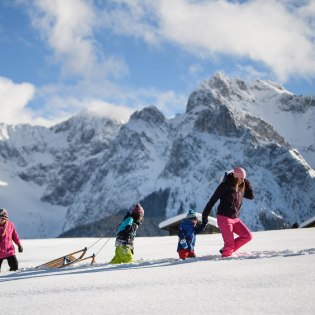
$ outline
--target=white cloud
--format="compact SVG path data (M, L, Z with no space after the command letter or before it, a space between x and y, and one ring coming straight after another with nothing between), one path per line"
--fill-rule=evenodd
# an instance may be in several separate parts
M57 110L52 107L49 110L42 108L38 110L33 110L29 107L29 103L33 100L37 91L33 85L29 83L15 83L8 78L0 77L0 122L7 124L25 124L49 126L53 125L62 121L71 116L71 114L66 110L63 111L58 109Z
M280 80L285 80L296 74L315 75L315 44L308 35L309 25L306 19L301 18L298 11L288 10L281 1L271 0L267 1L261 0L249 1L243 4L220 1L204 2L196 4L182 0L167 1L162 0L160 9L161 27L165 37L197 53L201 49L203 53L216 54L223 54L248 58L254 61L263 63L269 67Z
M122 76L128 74L128 68L125 62L119 58L114 56L109 56L105 57L102 53L94 37L94 29L97 24L97 15L91 1L77 0L56 0L52 1L48 0L35 0L29 11L31 16L34 27L38 29L41 35L53 52L54 61L60 64L63 76L78 76L85 79L94 80L109 76Z
M112 104L105 102L101 100L93 99L89 100L85 100L85 106L84 106L89 112L93 113L98 116L104 117L108 117L126 123L129 119L131 115L135 110L130 108L128 108L122 105Z
M75 97L67 95L62 95L63 91L61 87L55 86L49 86L38 89L37 93L41 95L45 104L36 110L29 109L28 105L35 95L35 87L29 83L25 83L17 84L6 78L0 77L0 122L8 124L15 124L28 123L34 125L41 125L49 127L69 118L74 115L83 110L88 110L97 115L112 118L126 122L135 109L129 108L125 106L117 104L110 104L99 99L83 97Z
M57 117L59 115L65 119L82 111L87 110L94 113L95 115L100 116L107 117L122 121L127 121L135 109L129 108L123 105L106 102L99 98L83 97L74 97L69 95L61 96L57 93L55 96L47 97L47 101L43 110L45 112L41 113L45 116Z
M71 87L68 89L63 85L58 86L50 85L39 89L38 94L40 94L43 102L43 105L36 113L38 117L46 117L46 119L40 122L38 118L36 122L46 126L51 126L67 119L74 115L86 110L98 116L106 117L126 122L135 109L120 104L107 102L100 98L87 96L79 91L82 85Z
M157 26L159 19L155 11L158 1L153 0L109 0L108 2L112 4L110 9L107 8L100 13L99 18L100 18L99 23L101 27L108 27L118 34L126 34L130 36L142 38L148 43L156 46L160 40L159 30Z
M112 12L112 17L114 21L111 25L116 31L142 38L148 42L148 32L155 42L167 40L178 45L183 49L203 58L215 58L222 56L231 56L239 58L247 58L255 62L263 64L269 68L279 80L284 81L294 76L309 77L315 77L315 43L314 39L315 29L315 1L307 1L254 0L242 2L222 0L216 1L162 0L158 1L120 0L118 5ZM144 18L149 15L150 19Z
M273 0L230 1L226 0L214 1L168 0L109 0L104 3L86 0L34 0L31 8L33 25L38 29L53 51L54 61L61 65L62 74L66 76L79 76L83 79L96 80L112 76L121 77L129 74L128 64L120 57L105 55L95 37L96 31L102 32L108 28L112 29L115 33L143 39L146 43L156 46L168 41L197 56L212 60L229 56L252 61L265 66L282 82L296 76L307 78L315 76L315 1Z
M25 107L33 97L35 92L35 88L32 84L24 83L16 84L10 80L6 78L0 77L0 121L8 124L25 123L29 123L32 119L32 112Z

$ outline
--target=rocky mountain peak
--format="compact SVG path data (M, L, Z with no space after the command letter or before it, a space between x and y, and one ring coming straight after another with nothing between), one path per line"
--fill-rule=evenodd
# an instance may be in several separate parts
M250 92L247 85L243 80L236 78L234 79L227 77L222 73L216 73L213 77L208 80L203 81L197 89L191 93L188 100L186 112L189 112L193 110L198 106L212 107L213 109L217 109L218 107L223 105L228 106L231 102L244 100L245 99L251 99Z
M130 121L136 122L141 121L143 121L147 123L152 126L158 126L165 123L166 119L162 112L159 111L157 107L153 106L148 106L150 107L146 107L140 111L137 111L132 114L130 118Z
M204 81L201 85L201 87L205 88L206 87L211 88L209 89L214 90L217 95L220 95L220 97L229 99L234 95L238 96L237 95L241 97L244 93L248 93L248 87L246 83L242 79L236 78L231 78L226 76L222 73L216 73L210 80L206 81Z
M251 89L255 89L260 91L264 91L269 90L273 91L276 93L280 94L284 93L293 94L288 91L281 85L278 83L272 81L266 80L256 80L250 85Z

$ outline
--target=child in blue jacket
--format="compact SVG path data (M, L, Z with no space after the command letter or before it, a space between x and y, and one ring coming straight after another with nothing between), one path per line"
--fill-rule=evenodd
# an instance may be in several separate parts
M191 258L196 257L194 249L196 241L196 234L202 233L205 229L208 222L207 218L203 219L202 223L199 225L195 210L189 210L189 211L186 217L182 222L179 227L178 235L179 239L178 244L177 251L181 259Z
M143 220L144 214L144 210L140 204L136 204L133 209L131 213L127 213L124 218L118 229L115 246L116 247L115 251L115 255L110 262L112 264L130 263L133 261L134 245L134 239L136 235L137 230Z

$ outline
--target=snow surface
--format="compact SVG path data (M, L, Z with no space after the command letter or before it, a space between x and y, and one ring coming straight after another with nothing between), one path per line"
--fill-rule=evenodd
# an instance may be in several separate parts
M2 263L0 303L1 314L66 314L70 311L75 314L315 314L315 228L255 232L253 241L241 248L235 257L223 259L217 254L222 245L221 234L198 235L196 251L198 258L184 261L177 260L177 236L143 238L135 238L135 259L139 262L127 265L110 265L106 263L112 258L114 251L114 239L110 239L97 256L97 262L93 267L85 263L62 269L37 270L32 267L87 246L91 246L98 239L92 238L23 240L24 252L18 255L21 270L13 273L6 271L8 267L6 261ZM104 238L89 249L88 254L94 250L96 254L108 239Z

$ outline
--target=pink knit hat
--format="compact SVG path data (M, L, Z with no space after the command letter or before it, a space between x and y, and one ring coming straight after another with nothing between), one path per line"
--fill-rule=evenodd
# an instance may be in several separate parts
M141 205L142 204L136 204L133 209L132 212L132 214L143 217L144 215L144 210Z
M239 167L237 167L233 169L234 178L235 177L239 179L243 179L243 181L246 177L246 172L243 168Z

